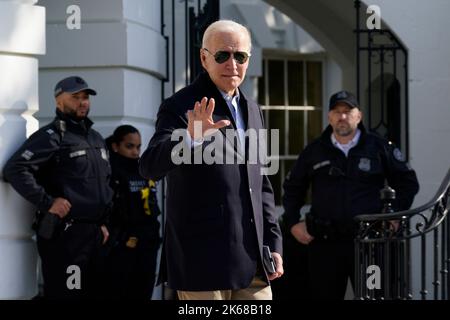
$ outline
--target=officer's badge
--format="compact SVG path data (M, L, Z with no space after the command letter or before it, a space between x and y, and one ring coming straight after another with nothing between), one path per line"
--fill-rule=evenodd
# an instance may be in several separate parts
M129 237L128 241L126 243L126 247L131 248L136 248L138 240L138 238L136 237Z
M402 162L406 160L405 159L401 151L397 148L396 147L393 151L393 155L395 159Z
M371 164L370 159L366 158L361 158L358 166L360 170L367 172L371 170Z

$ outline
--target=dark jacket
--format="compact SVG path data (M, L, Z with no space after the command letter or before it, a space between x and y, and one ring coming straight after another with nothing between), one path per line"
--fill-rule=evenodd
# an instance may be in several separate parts
M47 211L52 205L54 198L62 197L68 200L72 206L67 218L84 220L96 222L104 219L110 205L112 197L112 191L109 185L109 181L111 173L106 146L100 134L91 128L93 122L88 119L78 122L73 121L57 109L57 114L54 120L31 135L18 150L8 161L3 169L4 178L10 183L16 191L33 204L42 212Z
M385 180L397 192L397 198L394 204L393 210L405 210L410 207L419 188L416 174L405 161L400 151L390 142L378 135L366 132L364 126L360 124L361 135L358 144L349 151L348 157L340 150L333 145L331 139L332 127L328 126L321 137L309 144L299 156L284 183L284 194L283 201L285 212L283 217L289 230L295 224L299 221L301 207L305 204L307 191L311 185L312 199L311 214L322 221L344 223L350 223L356 215L361 214L379 213L382 209L382 203L380 199L380 190L385 186Z
M144 234L146 239L152 239L159 242L159 224L157 217L161 213L157 204L156 189L154 182L151 186L149 180L142 177L139 172L139 168L138 159L132 159L124 157L111 151L110 156L110 160L112 171L111 186L114 191L114 200L113 208L110 220L110 226L114 229L118 229L126 233L126 237L133 236L137 233ZM139 231L145 230L144 233Z
M224 119L230 120L233 126L233 119L224 99L207 74L203 73L190 85L163 102L159 111L156 126L156 131L141 159L140 168L143 176L155 179L167 177L166 221L161 276L160 280L167 280L172 289L200 291L247 288L255 274L258 262L261 258L263 244L269 246L271 250L281 254L281 235L275 211L272 187L267 177L260 173L261 164L174 164L171 158L172 148L180 142L171 140L171 135L174 130L180 128L187 129L186 112L204 97L214 98L216 102L213 118L215 122ZM247 100L240 91L240 107L243 113L247 128L263 129L263 120L261 110L255 102ZM205 142L200 148L204 150L209 143Z

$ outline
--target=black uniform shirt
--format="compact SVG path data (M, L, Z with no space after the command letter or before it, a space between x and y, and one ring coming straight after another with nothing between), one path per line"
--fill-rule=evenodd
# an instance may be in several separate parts
M57 109L57 114L53 122L43 127L29 137L19 149L8 161L3 169L4 179L11 183L15 190L34 205L41 211L48 211L55 197L62 197L68 200L72 206L68 218L96 221L102 219L112 200L112 190L109 185L111 171L105 144L100 134L91 128L93 122L87 118L79 122L75 122Z
M110 222L114 225L129 229L134 229L140 226L153 226L158 233L159 228L159 223L156 217L161 213L157 204L156 192L156 188L150 185L149 180L142 177L139 172L139 166L138 159L133 159L127 158L116 153L111 153L111 157L112 177L111 182L114 193L114 206L113 215Z
M284 193L283 202L285 210L284 220L289 229L299 221L299 211L304 204L308 189L311 185L312 197L311 213L316 217L337 222L350 222L357 214L367 214L381 212L380 190L384 187L385 181L397 192L397 198L394 204L394 210L405 210L410 207L419 188L417 178L415 173L404 160L400 151L390 142L374 134L366 132L364 126L360 123L361 136L358 144L349 151L348 157L331 143L332 126L328 126L320 138L309 144L299 156L294 166L286 178L284 185Z

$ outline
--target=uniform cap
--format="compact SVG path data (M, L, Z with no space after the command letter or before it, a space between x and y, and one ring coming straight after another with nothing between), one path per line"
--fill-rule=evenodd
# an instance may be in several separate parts
M348 105L349 107L354 108L356 108L355 107L359 109L359 103L355 96L350 92L344 90L338 92L334 94L330 97L329 106L329 110L332 110L336 105L340 103L344 103Z
M56 97L60 94L64 92L71 93L77 93L81 91L86 91L88 94L93 95L97 95L96 91L89 87L86 81L80 77L78 76L72 76L64 79L58 82L55 87L54 92L54 96Z

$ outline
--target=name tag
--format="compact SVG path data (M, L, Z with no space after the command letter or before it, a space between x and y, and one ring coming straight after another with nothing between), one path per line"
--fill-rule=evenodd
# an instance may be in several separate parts
M69 154L69 157L72 158L78 157L86 155L86 150L78 150L80 151L76 151Z
M331 164L331 161L329 160L327 160L316 164L313 166L313 170L316 170L323 167Z

